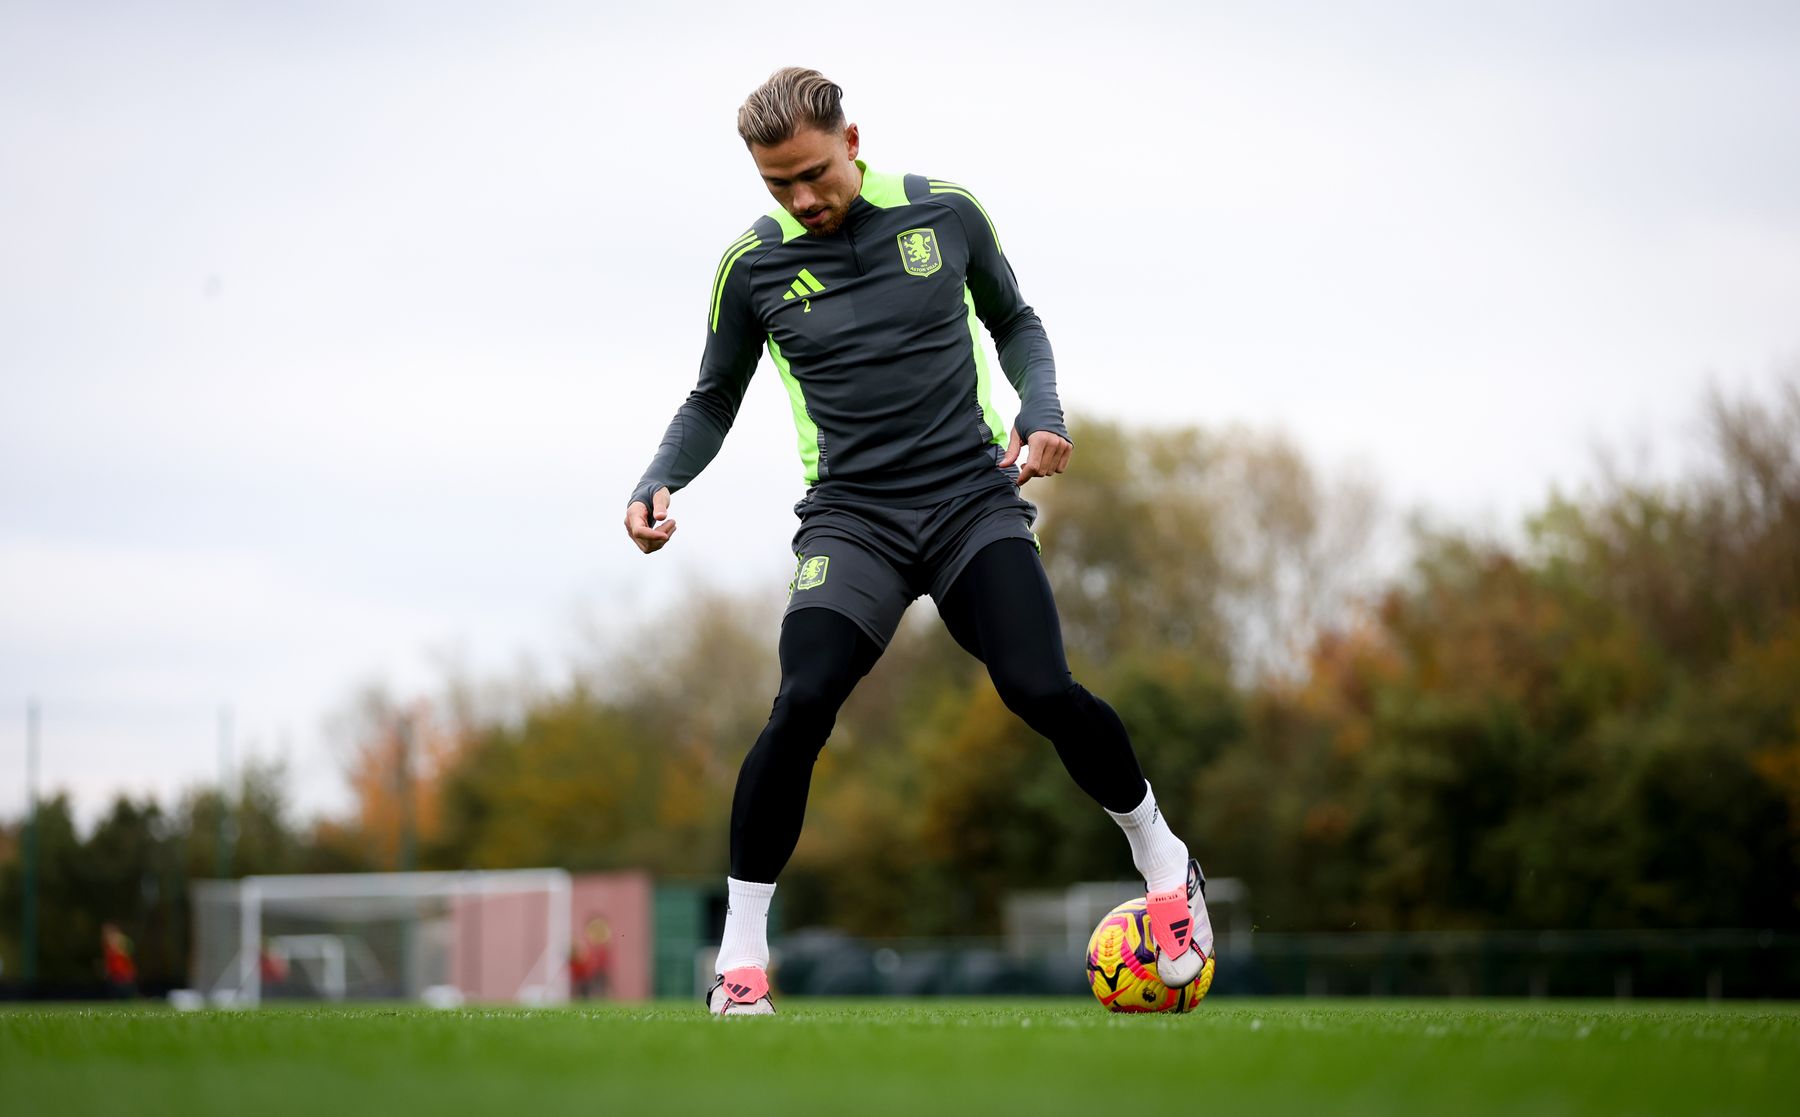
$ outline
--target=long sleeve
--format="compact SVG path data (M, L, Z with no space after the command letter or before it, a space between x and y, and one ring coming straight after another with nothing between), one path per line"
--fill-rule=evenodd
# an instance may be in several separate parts
M750 280L755 250L761 243L754 232L747 232L726 251L717 271L707 310L708 331L696 386L674 415L651 462L627 501L642 501L649 509L656 489L667 486L673 493L688 485L717 455L738 411L760 355L761 335L750 305Z
M1023 299L1014 272L1002 252L998 236L984 209L967 190L943 184L949 189L935 189L950 205L964 226L970 247L967 281L976 312L995 342L1003 371L1022 399L1015 425L1021 439L1041 430L1069 438L1057 390L1055 363L1048 336L1037 314Z

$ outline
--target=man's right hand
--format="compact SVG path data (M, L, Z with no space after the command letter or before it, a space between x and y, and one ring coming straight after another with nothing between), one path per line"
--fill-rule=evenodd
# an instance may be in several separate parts
M625 520L625 526L629 536L641 552L648 554L659 550L669 542L676 528L675 521L667 517L671 493L668 487L661 487L652 495L653 509L647 509L642 501L634 501L628 505Z

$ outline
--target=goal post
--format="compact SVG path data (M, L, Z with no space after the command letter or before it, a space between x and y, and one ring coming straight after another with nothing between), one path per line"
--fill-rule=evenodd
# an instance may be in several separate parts
M216 1005L255 1005L271 999L375 1000L399 999L451 1004L467 1001L564 1004L568 999L572 924L570 875L561 869L257 876L234 881L197 881L192 886L193 932L191 985Z

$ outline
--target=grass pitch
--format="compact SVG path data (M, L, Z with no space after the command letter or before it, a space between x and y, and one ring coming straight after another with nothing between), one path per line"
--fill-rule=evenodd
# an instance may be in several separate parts
M0 1107L6 1114L310 1114L399 1113L413 1117L495 1112L523 1117L555 1113L908 1114L941 1112L1110 1114L1135 1112L1285 1114L1785 1114L1800 1094L1800 1006L1438 1001L1433 1002L1221 1000L1184 1017L1114 1017L1088 1001L788 1001L775 1019L715 1021L696 1004L438 1011L407 1007L317 1007L181 1014L155 1007L0 1009Z

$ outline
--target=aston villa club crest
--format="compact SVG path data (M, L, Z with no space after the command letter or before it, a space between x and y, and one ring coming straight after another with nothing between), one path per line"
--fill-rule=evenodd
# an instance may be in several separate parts
M898 234L897 239L904 269L911 275L923 277L933 274L941 267L942 261L935 232L932 228L915 228Z
M801 591L815 588L823 584L827 577L829 558L823 555L815 555L801 561L792 586L792 591Z

